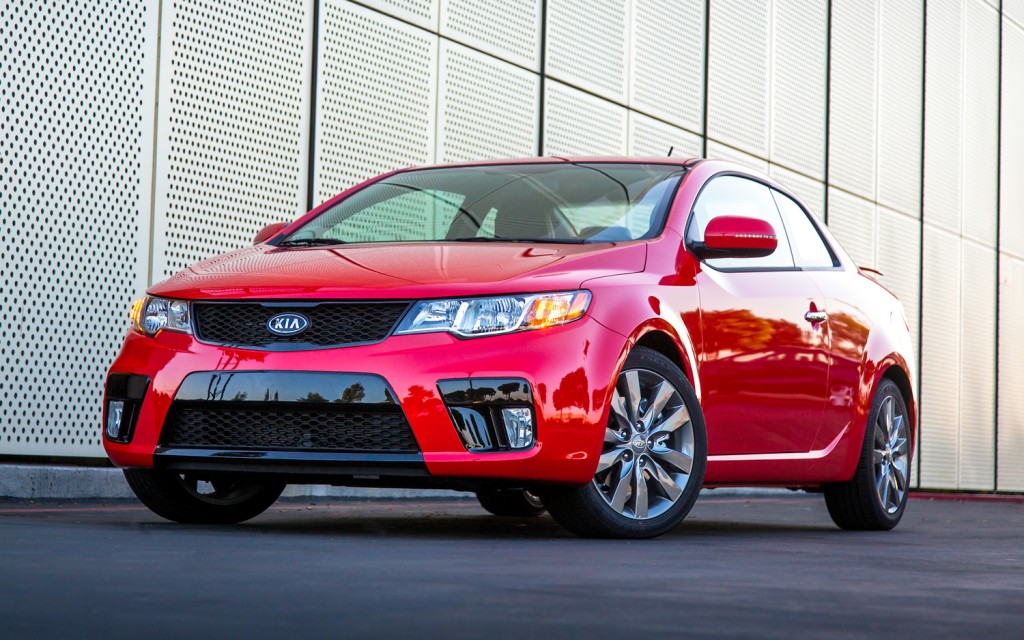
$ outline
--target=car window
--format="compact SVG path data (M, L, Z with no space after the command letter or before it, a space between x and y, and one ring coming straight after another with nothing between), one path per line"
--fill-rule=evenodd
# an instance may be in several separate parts
M616 242L650 238L661 232L667 211L685 169L678 165L623 163L571 163L567 162L442 168L403 171L366 186L293 232L284 242L299 242L321 240L345 242L538 241L574 243Z
M777 204L787 231L796 266L811 268L826 268L835 266L834 258L808 214L799 204L789 197L773 189L772 194Z
M717 269L733 269L795 268L794 262L785 228L769 188L763 184L737 176L721 176L714 179L705 186L695 204L687 232L688 241L702 241L707 223L713 218L724 215L749 217L764 220L773 226L778 238L778 246L771 255L760 258L719 258L706 260L707 264Z

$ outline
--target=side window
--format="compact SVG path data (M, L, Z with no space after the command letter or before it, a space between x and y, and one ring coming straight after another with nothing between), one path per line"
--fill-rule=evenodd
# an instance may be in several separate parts
M735 269L794 268L794 262L785 228L769 188L762 184L737 176L723 176L714 179L706 185L697 200L687 232L687 241L699 241L703 239L704 231L709 221L716 217L725 215L750 217L767 221L774 228L778 238L778 247L771 255L761 258L728 258L710 259L705 262L715 269Z
M809 218L807 212L797 203L792 199L777 191L771 190L777 204L787 230L796 266L814 268L831 267L835 266L834 258L814 224Z

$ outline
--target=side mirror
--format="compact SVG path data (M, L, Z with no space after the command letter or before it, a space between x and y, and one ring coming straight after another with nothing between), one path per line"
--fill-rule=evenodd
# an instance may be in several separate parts
M285 222L277 222L265 226L255 236L253 244L256 245L260 244L268 240L278 234L280 230L289 225L291 223Z
M722 258L755 258L769 256L776 250L778 242L776 232L772 225L766 221L754 218L735 216L719 216L709 222L705 231L703 242L694 242L690 248L701 259Z

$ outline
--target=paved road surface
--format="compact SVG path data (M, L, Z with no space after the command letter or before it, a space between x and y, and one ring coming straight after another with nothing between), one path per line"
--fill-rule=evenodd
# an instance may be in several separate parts
M694 637L837 638L894 637L1024 638L1024 503L913 499L903 523L891 533L848 533L832 527L820 496L797 494L789 496L702 498L683 526L658 540L637 542L580 540L567 535L548 518L515 521L488 516L473 501L284 501L250 523L232 527L181 526L164 522L133 502L59 504L0 502L0 638L315 638L627 638L633 640Z

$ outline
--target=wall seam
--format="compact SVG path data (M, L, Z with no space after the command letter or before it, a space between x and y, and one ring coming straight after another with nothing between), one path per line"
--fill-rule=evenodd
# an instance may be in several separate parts
M709 105L710 41L711 9L711 0L705 0L704 7L704 40L703 63L703 90L702 137L702 156L706 158L708 154L709 133L708 129L709 115L708 117Z
M1000 416L999 408L1000 386L1000 319L1001 315L1000 290L1001 264L1000 256L1001 246L1001 216L1002 130L1003 102L1002 98L1003 86L1003 37L1004 33L1003 0L1000 0L998 18L999 22L998 45L997 116L996 177L996 192L995 196L996 212L995 225L996 229L995 250L995 318L994 402L993 469L993 492L999 492L999 438Z
M831 88L831 57L832 35L832 0L828 0L826 4L826 39L825 82L825 103L824 124L825 130L823 179L825 192L823 197L822 216L823 221L827 226L829 216L830 160Z
M157 0L156 51L154 86L154 99L153 130L150 175L149 224L149 231L147 259L146 284L147 288L154 283L154 275L153 271L155 250L156 202L158 164L159 120L160 94L160 58L162 35L162 8L163 0Z
M921 489L921 471L923 459L923 432L921 422L922 410L923 355L924 333L923 329L924 291L923 287L924 277L924 267L925 193L926 131L927 109L927 19L928 1L922 0L922 19L921 23L922 35L921 103L920 144L919 211L918 289L918 311L917 370L916 390L918 402L917 411L917 436L916 449L917 461L916 488Z
M316 138L317 128L317 97L318 73L320 0L312 0L313 9L312 14L311 80L310 89L309 130L307 154L307 176L306 211L312 210L314 206L315 192Z
M544 156L546 116L547 63L547 36L548 4L547 0L540 0L541 21L540 28L539 57L539 72L540 72L538 93L537 156Z

